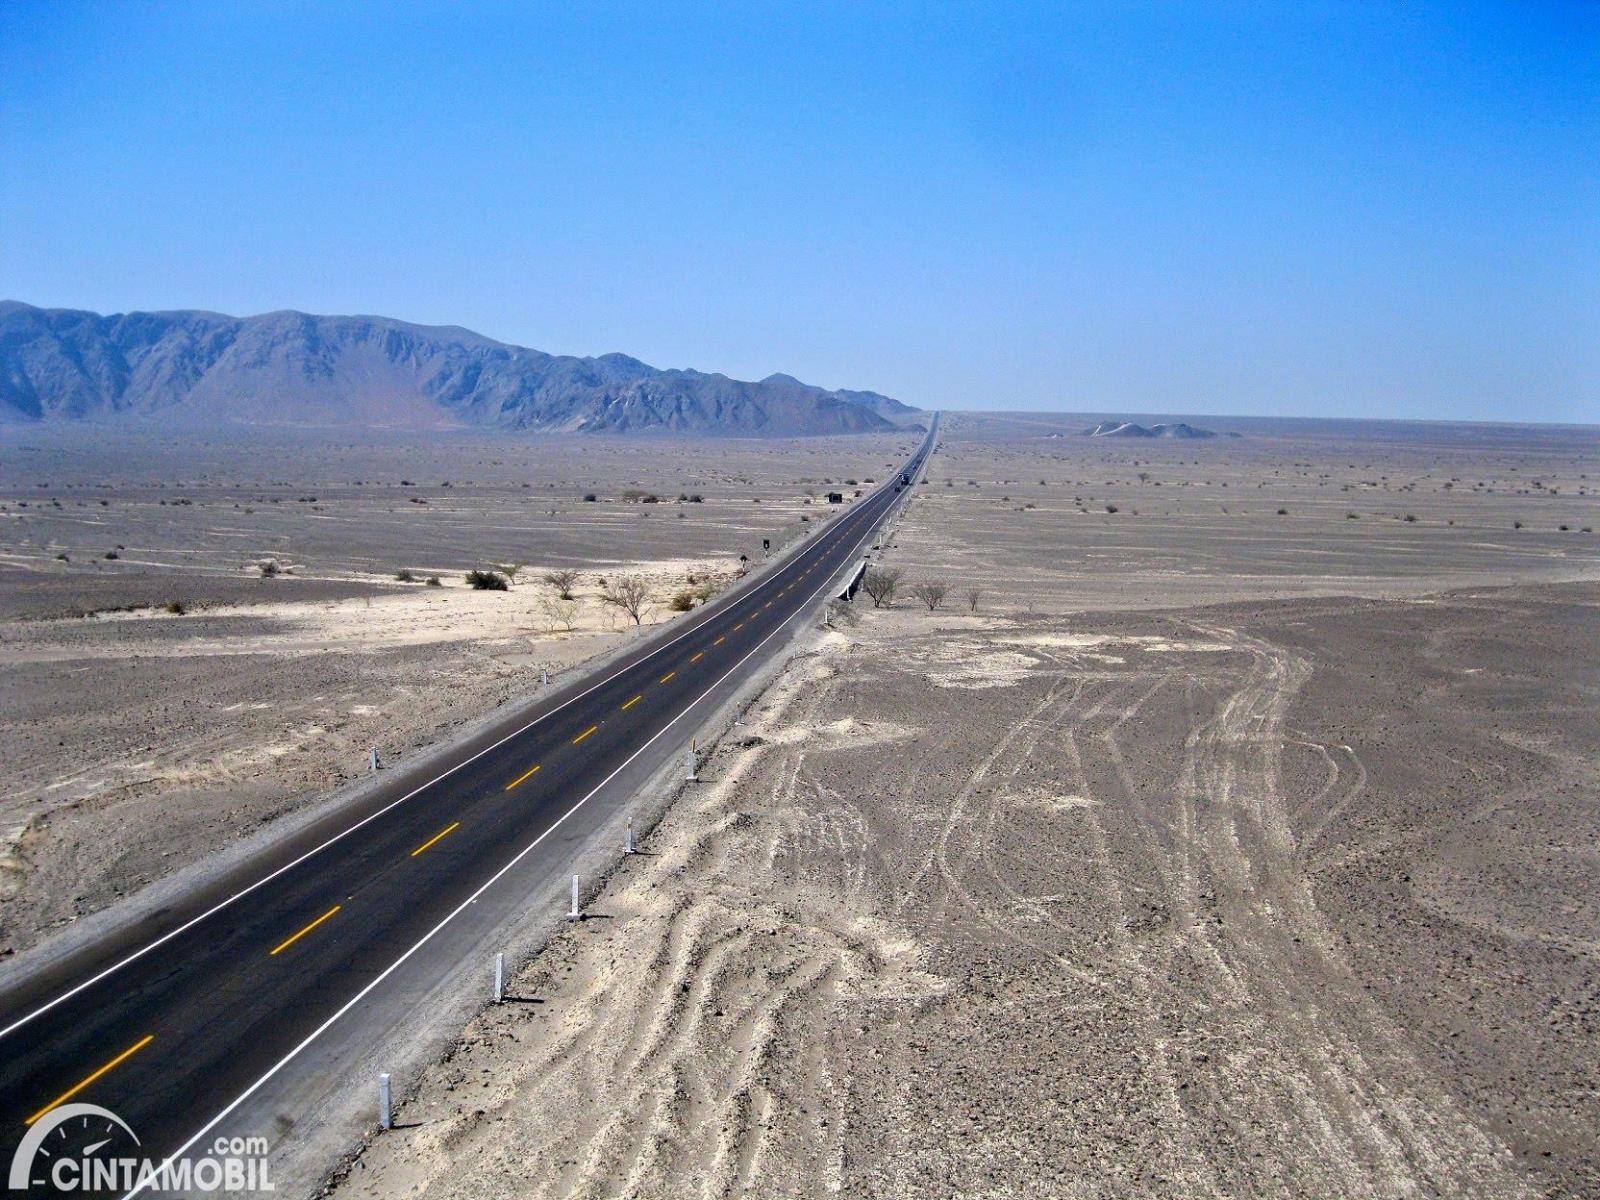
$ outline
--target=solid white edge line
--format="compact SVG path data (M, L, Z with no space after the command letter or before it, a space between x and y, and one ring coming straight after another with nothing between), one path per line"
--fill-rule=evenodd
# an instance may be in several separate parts
M843 564L789 616L752 648L660 730L637 749L598 784L408 949L162 1162L161 1166L121 1199L128 1200L144 1191L169 1171L172 1164L331 1027L533 850L643 753L737 671L771 639L809 608L843 569ZM846 559L847 565L870 533L874 524L869 523L868 533L859 538Z
M515 738L625 673L636 668L711 622L705 621L664 642L642 658L621 668L473 755L370 814L306 852L113 964L0 1029L1 1040L77 994L101 981L332 845L480 758ZM738 602L729 606L724 615L760 593L782 575L781 570L763 580ZM795 556L787 566L796 565L820 546L822 542L814 542Z

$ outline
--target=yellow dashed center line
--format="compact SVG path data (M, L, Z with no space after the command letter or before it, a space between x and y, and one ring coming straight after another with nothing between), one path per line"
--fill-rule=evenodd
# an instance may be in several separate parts
M740 622L733 627L733 631L738 631L744 627L745 622Z
M510 791L537 773L541 768L541 764L536 764L522 775L507 785L505 790Z
M411 858L419 855L459 827L460 822L456 821L441 831L432 838L411 852Z
M340 911L343 905L335 905L326 912L270 951L270 955L275 956Z
M720 636L714 640L713 645L720 645L726 640L725 636Z
M593 725L575 737L573 740L574 745L579 744L591 735L598 729L598 725Z
M705 652L698 652L690 658L689 662L692 663L696 662L703 657Z
M670 671L659 679L658 683L666 683L676 676L676 671Z
M147 1035L26 1119L25 1124L30 1126L52 1110L58 1107L89 1086L153 1040L153 1035Z
M641 695L636 695L621 706L621 710L625 711L640 701L642 697Z

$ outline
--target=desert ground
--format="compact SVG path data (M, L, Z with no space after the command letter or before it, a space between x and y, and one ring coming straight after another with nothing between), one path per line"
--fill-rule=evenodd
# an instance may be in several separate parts
M605 653L630 636L631 618L600 600L600 577L639 573L652 581L646 624L670 619L676 592L725 586L767 538L779 548L827 520L826 491L854 492L913 444L913 436L764 442L583 438L262 435L242 441L128 432L10 430L0 458L0 749L8 785L0 806L0 957L8 956L287 815L302 811L363 770L373 745L391 763L558 674ZM520 564L508 592L473 591L462 583L466 570ZM563 567L581 571L569 604L542 576Z
M600 918L571 926L517 976L511 1003L486 1009L411 1090L393 1131L374 1136L333 1178L337 1196L1581 1197L1600 1188L1600 540L1600 432L1232 422L1242 437L1165 443L1075 439L1088 418L957 416L882 556L884 567L951 586L936 612L907 595L817 629L594 904Z

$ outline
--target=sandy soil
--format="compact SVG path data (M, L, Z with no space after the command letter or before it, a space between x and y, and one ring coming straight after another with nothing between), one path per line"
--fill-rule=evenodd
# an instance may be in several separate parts
M724 586L740 568L739 555L760 559L762 537L779 547L822 525L830 507L808 495L880 472L902 439L838 439L798 443L612 442L594 439L375 441L329 446L308 439L241 445L120 440L113 444L29 433L0 457L0 750L8 786L0 804L0 956L15 953L57 928L313 802L362 770L373 744L392 762L537 686L542 671L565 672L629 637L629 618L598 601L600 575L639 572L655 581L647 623L670 619L669 598L693 581ZM511 592L473 592L461 584L466 569L524 563ZM560 566L583 569L569 613L540 575ZM659 495L659 505L624 500L627 492ZM263 579L261 562L277 562L279 575ZM402 568L419 582L395 582Z
M977 613L914 611L905 600L828 634L775 686L595 905L600 915L562 936L516 980L516 1002L485 1012L336 1185L343 1195L524 1196L1588 1196L1600 1194L1600 815L1600 693L1600 568L1578 528L1594 521L1595 451L1480 447L1483 480L1536 470L1576 528L1510 538L1511 512L1550 512L1547 495L1435 496L1407 473L1420 530L1401 519L1360 552L1342 544L1350 492L1283 533L1280 483L1262 487L1268 509L1118 525L1119 550L1083 570L1106 518L1059 511L1044 527L943 498L943 478L976 478L1000 454L1014 478L1083 472L1081 456L1132 452L1057 443L1031 425L1026 438L956 427L885 557L915 577L952 570L986 585ZM1446 436L1440 446L1178 447L1163 482L1230 461L1263 485L1301 463L1300 507L1344 461L1465 456ZM1446 532L1466 527L1494 548L1475 560ZM1329 583L1306 559L1341 554L1353 565ZM1159 549L1198 569L1175 576Z

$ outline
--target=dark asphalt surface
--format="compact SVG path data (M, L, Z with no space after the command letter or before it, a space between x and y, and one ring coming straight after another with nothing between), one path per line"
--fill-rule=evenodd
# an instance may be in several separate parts
M377 790L149 919L88 947L0 995L0 1165L7 1164L32 1119L119 1056L127 1056L69 1097L111 1109L138 1133L141 1154L157 1159L176 1151L288 1054L343 1010L428 934L447 939L451 915L653 740L689 741L695 726L678 718L730 671L752 673L787 640L771 634L820 602L819 590L848 562L859 557L864 539L901 498L893 483L898 474L836 518L814 541L764 579L681 620L597 674L514 714L421 770L397 771ZM904 468L914 479L932 444L932 434Z

